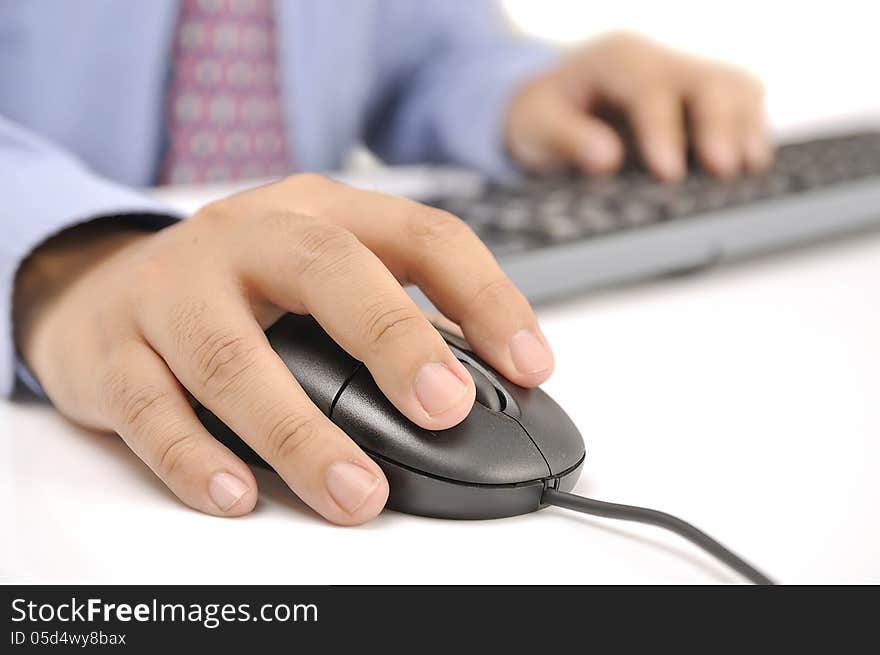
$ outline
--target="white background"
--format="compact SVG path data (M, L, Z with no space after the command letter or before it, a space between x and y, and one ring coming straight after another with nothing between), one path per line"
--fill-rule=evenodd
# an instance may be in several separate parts
M539 315L557 354L558 372L545 388L567 409L585 436L589 456L577 491L603 499L654 506L688 518L785 582L880 582L880 480L880 239L874 236L684 278L660 281L574 300L542 309ZM737 580L730 572L679 539L649 527L591 519L551 508L535 515L489 522L448 522L384 513L373 524L345 530L324 523L288 493L272 474L258 473L262 494L257 512L239 521L210 518L182 507L118 439L80 431L40 404L0 404L0 581L152 583L224 582L353 583L724 582ZM570 42L610 28L630 27L696 52L734 60L756 72L768 86L771 121L781 131L879 114L877 2L582 2L507 0L509 13L534 34ZM207 194L185 193L174 200L190 207L207 200Z

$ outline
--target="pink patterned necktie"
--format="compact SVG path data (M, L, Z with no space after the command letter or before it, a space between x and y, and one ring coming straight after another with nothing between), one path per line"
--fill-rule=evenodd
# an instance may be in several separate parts
M272 0L182 0L180 18L174 44L172 77L166 98L166 126L169 139L168 148L160 168L159 183L174 184L227 181L282 175L290 170L277 73L275 24Z

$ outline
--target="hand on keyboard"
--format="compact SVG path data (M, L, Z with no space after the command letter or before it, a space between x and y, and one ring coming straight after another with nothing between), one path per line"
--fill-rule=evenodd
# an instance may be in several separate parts
M765 125L762 87L756 79L736 68L683 54L633 34L617 34L605 37L573 54L556 68L525 85L511 102L505 127L506 142L512 157L531 172L546 172L572 166L591 174L615 172L627 158L624 132L631 133L635 151L652 174L665 181L676 180L685 175L685 151L691 145L702 165L712 174L729 178L742 170L759 171L770 165L773 156ZM627 130L617 130L599 116L609 109L624 120ZM685 130L686 115L690 121L690 130Z

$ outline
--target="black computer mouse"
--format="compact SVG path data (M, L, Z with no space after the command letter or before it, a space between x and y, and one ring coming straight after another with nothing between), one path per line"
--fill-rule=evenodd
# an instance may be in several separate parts
M442 333L452 351L474 378L477 399L467 419L449 429L434 432L415 425L400 413L380 391L365 365L348 355L311 317L286 314L267 331L267 338L315 404L377 462L387 476L390 487L388 508L416 515L455 519L486 519L519 515L540 509L542 494L547 487L568 492L577 481L585 458L585 446L580 433L563 410L541 389L526 389L511 383L476 356L461 337ZM199 405L196 412L208 431L248 462L267 467L265 462L210 411Z

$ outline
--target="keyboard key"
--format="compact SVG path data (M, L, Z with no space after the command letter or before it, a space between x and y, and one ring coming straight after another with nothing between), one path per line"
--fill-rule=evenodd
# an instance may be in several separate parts
M571 198L565 199L546 196L548 197L542 197L538 202L538 209L541 214L555 214L568 212L572 204Z
M599 177L597 178L589 178L585 180L581 186L581 191L582 195L600 200L616 195L623 187L622 178L618 177Z
M653 207L647 204L636 201L626 201L619 206L620 219L627 225L632 227L644 225L654 222L659 218L658 211Z
M496 214L497 225L502 229L510 231L519 231L524 230L532 225L534 213L529 207L514 205L499 208Z
M486 244L496 256L502 256L514 254L527 251L541 245L539 240L524 234L519 234L500 232L492 232L484 237Z
M566 214L546 214L541 216L539 224L545 233L554 241L565 241L573 239L579 236L585 231L582 225L574 218Z
M689 216L696 212L697 208L697 199L691 195L680 195L663 204L663 209L667 218L676 219Z
M585 204L578 208L575 215L579 222L591 232L596 233L604 233L612 230L618 227L618 222L613 213L601 206L596 204Z
M733 186L722 183L707 188L694 199L698 211L717 211L737 202L737 194L745 195L745 192L739 190Z
M769 198L784 194L791 188L791 183L788 176L777 173L772 173L759 177L759 195L763 198Z

